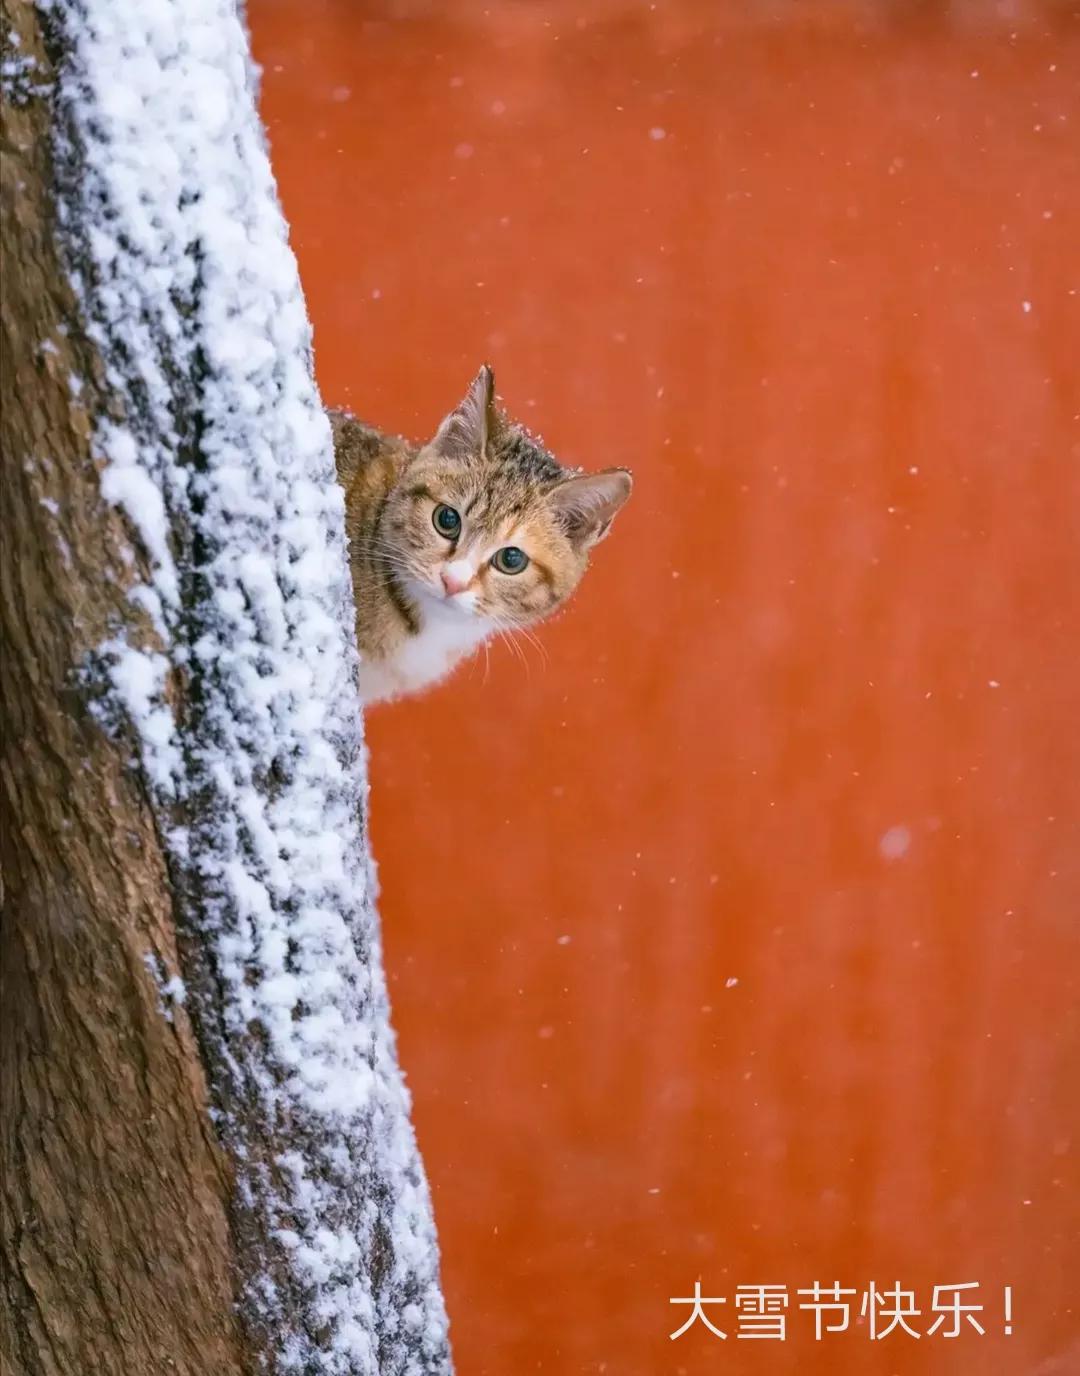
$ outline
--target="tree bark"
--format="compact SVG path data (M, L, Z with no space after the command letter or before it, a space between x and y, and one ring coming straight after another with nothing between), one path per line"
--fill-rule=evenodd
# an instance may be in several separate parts
M221 410L268 407L227 396L228 369L214 370L205 303L171 282L184 348L162 332L156 375L167 382L169 459L203 494L189 505L159 481L181 592L174 612L162 615L151 588L161 555L140 538L130 511L103 498L102 427L153 422L145 366L110 333L116 281L138 282L141 266L123 238L108 281L91 253L88 83L79 84L78 33L109 9L109 0L39 10L19 0L1 0L0 19L6 38L2 176L2 356L0 362L3 528L0 558L3 915L0 924L0 1262L0 1358L16 1376L273 1371L443 1373L450 1369L423 1183L387 1025L377 929L367 893L344 898L324 922L350 932L347 947L327 939L337 1019L373 1028L366 1063L375 1088L360 1107L323 1109L296 1089L281 1039L311 1011L311 963L300 956L311 925L293 928L301 899L268 884L273 931L288 947L282 970L297 988L280 1034L265 1003L243 1001L276 974L260 956L269 939L221 881L220 825L226 810L208 765L210 737L248 710L235 681L194 668L222 589L201 512L215 501L216 471L204 435L214 394ZM163 700L183 774L164 783L148 754L145 728L108 671L121 642L166 665ZM250 768L250 785L266 811L292 786L293 763L274 748ZM330 731L357 810L364 791L356 693L353 720ZM284 485L261 541L277 542L291 517ZM185 249L197 279L214 246L196 238ZM226 943L255 933L235 980ZM149 211L173 212L149 183L138 188ZM320 1238L334 1240L332 1276L321 1278ZM257 857L225 857L262 884ZM348 871L362 888L364 856ZM228 748L242 756L243 733Z

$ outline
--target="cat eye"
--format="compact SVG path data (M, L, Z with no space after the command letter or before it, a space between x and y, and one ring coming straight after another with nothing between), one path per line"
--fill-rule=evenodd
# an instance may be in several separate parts
M459 513L453 508L445 504L438 504L434 510L432 519L435 529L444 537L452 539L459 534L461 527L461 519Z
M529 562L529 558L519 547L509 546L498 550L492 558L491 563L496 569L505 574L516 574L522 572Z

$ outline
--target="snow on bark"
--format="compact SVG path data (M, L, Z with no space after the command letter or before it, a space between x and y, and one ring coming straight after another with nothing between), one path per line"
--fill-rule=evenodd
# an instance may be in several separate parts
M267 1370L412 1376L450 1371L433 1223L389 1023L365 825L366 781L341 493L335 481L330 431L312 379L308 321L255 107L246 31L231 0L55 0L41 7L58 68L56 183L64 252L84 315L107 370L113 412L96 426L104 500L125 510L144 575L133 584L133 624L100 648L108 688L102 718L127 721L169 851L187 1000L211 1075L214 1121L236 1169L233 1227L247 1326Z

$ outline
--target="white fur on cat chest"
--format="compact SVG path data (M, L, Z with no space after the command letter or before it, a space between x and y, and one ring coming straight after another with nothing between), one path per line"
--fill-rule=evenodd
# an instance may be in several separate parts
M420 631L406 638L387 663L365 662L361 664L359 679L361 693L365 704L396 696L413 693L436 682L447 675L463 658L476 650L493 632L493 627L483 618L471 616L459 608L444 605L425 597Z

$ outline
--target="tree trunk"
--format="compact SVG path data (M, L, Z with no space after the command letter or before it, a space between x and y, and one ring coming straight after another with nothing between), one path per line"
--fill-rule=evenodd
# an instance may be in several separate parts
M307 325L254 110L246 36L227 0L71 0L47 7L0 0L5 74L2 176L2 574L3 914L0 930L1 1356L16 1376L167 1372L446 1373L450 1368L430 1207L389 1028L363 816L366 788L342 517L328 429L311 379Z

